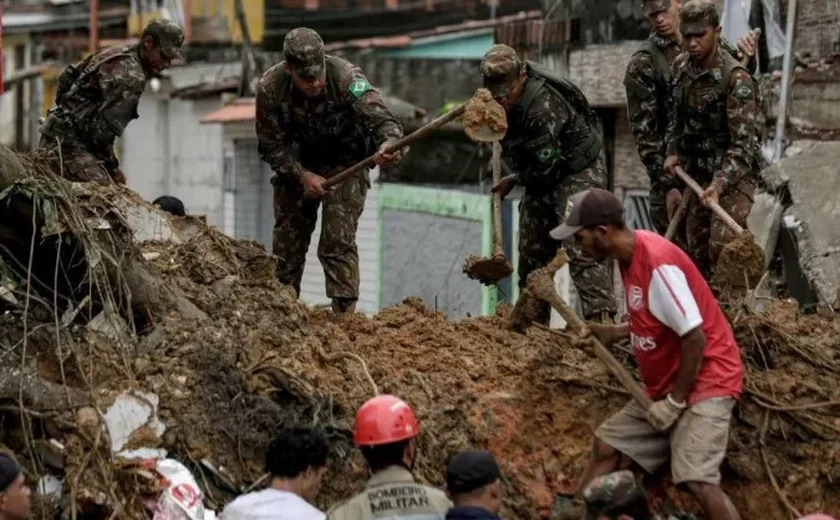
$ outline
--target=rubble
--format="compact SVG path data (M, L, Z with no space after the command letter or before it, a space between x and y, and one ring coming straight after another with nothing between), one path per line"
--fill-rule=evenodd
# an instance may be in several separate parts
M768 268L774 256L778 239L779 228L784 210L782 203L772 193L762 192L755 195L754 202L747 220L747 227L752 233L755 240L765 253L765 260L764 269Z
M787 269L786 280L801 301L813 299L804 294L810 289L814 294L813 298L824 307L831 307L840 286L840 230L834 223L840 216L840 205L836 196L840 185L840 167L837 160L840 155L840 142L806 141L795 141L788 150L789 155L761 172L765 182L782 199L789 199L780 222L783 236L776 235L783 244L791 238L795 247L788 244L782 250ZM764 213L763 220L776 222L781 208L778 203L771 202L768 206L756 204L751 218L760 212ZM802 287L800 280L803 276L807 281L807 287Z
M326 429L334 453L318 504L323 509L358 491L366 475L351 433L355 409L376 392L398 394L414 407L421 425L415 472L425 481L442 486L445 460L458 450L475 445L490 449L500 461L506 492L502 516L511 520L547 518L561 493L569 493L588 462L594 428L629 398L592 354L570 336L533 327L525 335L505 330L506 308L496 316L452 322L411 298L372 317L335 318L329 311L310 309L274 279L275 259L254 242L233 240L200 221L158 220L179 239L136 243L139 234L126 223L124 207L156 211L131 191L119 186L68 185L27 163L26 174L4 184L3 164L16 159L0 151L0 260L8 269L17 304L8 304L0 318L0 397L7 442L33 479L50 477L63 481L62 501L44 501L45 516L77 509L79 519L148 518L147 499L163 492L149 465L113 453L128 449L163 450L192 474L208 511L219 511L236 495L262 480L264 450L279 426L294 423L319 425ZM778 493L782 492L800 513L840 510L840 459L839 424L840 320L800 315L795 303L775 302L761 315L738 312L732 319L748 372L744 396L733 423L723 485L746 518L788 519ZM655 508L663 512L698 511L691 496L670 486L666 472L648 482ZM91 334L89 325L104 309L120 317L127 339L115 341L107 334ZM54 229L64 229L59 240L30 240L43 226L20 225L33 219L49 218ZM108 416L132 416L139 414L121 434ZM27 275L31 246L38 282ZM35 447L51 445L49 461ZM29 218L8 219L10 210Z

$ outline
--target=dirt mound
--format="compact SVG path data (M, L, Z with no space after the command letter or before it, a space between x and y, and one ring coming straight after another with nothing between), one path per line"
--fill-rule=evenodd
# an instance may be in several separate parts
M79 276L63 262L48 264L58 275L41 274L40 284L25 275L28 258L2 253L0 271L10 289L0 321L0 354L8 370L0 370L0 397L7 444L18 453L32 480L48 474L63 478L65 500L43 508L49 513L77 508L82 518L145 518L142 496L155 491L141 465L114 456L100 421L117 396L130 390L158 396L157 416L166 428L160 436L148 425L131 435L126 446L165 449L192 470L205 493L207 506L217 509L261 478L263 450L278 427L292 422L323 425L332 440L335 456L318 504L325 508L359 490L365 467L350 440L354 409L377 392L398 394L413 406L421 423L417 475L439 486L446 458L462 448L480 445L494 451L502 467L507 492L503 517L516 520L548 517L557 493L570 493L587 462L594 428L629 398L588 350L564 334L533 328L523 335L504 329L505 308L496 316L451 322L411 298L372 317L334 317L330 312L310 309L296 300L292 291L274 280L275 259L253 242L234 241L196 219L169 219L123 188L75 186L72 200L66 192L40 199L38 190L27 192L35 201L49 200L61 221L75 214L77 223L57 241L22 240L40 258L63 258L70 248L91 274L91 264L111 262L154 282L155 293L141 298L142 308L125 292L134 281L113 277ZM781 302L761 316L739 315L732 317L748 371L745 395L733 424L723 483L746 518L787 519L789 515L779 498L784 495L798 512L840 511L840 446L837 435L840 404L838 345L840 321L798 316L795 306ZM649 479L654 502L661 511L696 511L692 498L668 485L666 477ZM105 255L93 259L105 239L118 243L129 263ZM111 303L89 287L108 281L121 296ZM22 207L22 191L6 191L0 208ZM19 236L0 213L0 244L12 251L5 236ZM87 286L86 291L49 291L64 277L66 286ZM64 450L50 456L49 441L57 440ZM92 238L81 248L76 235L84 231Z
M761 278L765 271L765 257L764 252L756 242L752 234L746 231L724 246L714 270L712 282L715 286L730 293L747 288L754 288Z

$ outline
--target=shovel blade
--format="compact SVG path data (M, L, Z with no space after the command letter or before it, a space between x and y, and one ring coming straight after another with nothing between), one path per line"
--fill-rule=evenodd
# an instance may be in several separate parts
M485 125L478 127L465 127L465 132L470 139L477 142L495 142L501 140L505 134L495 132L489 127Z
M487 258L472 256L468 257L464 264L463 271L469 278L474 279L485 285L494 285L512 274L513 268L503 255L494 255L493 257Z
M463 118L464 131L472 140L480 142L488 142L497 141L503 138L507 129L507 121L505 109L497 102L493 98L489 91L485 89L478 89L472 98L467 102Z

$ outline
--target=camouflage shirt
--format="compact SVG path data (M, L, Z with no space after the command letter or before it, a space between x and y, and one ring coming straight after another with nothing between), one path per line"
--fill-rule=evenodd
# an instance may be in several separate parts
M340 168L350 166L373 154L384 141L401 139L402 127L384 103L378 90L372 87L358 67L337 57L327 56L326 85L321 95L315 98L309 98L294 87L291 77L285 71L282 63L274 66L263 75L258 86L256 101L256 127L259 155L278 175L297 178L305 171L326 175Z
M518 174L518 183L530 190L553 188L564 176L576 173L583 168L572 171L568 164L577 163L581 156L590 152L594 161L602 149L600 137L587 121L585 115L580 113L565 99L553 89L544 85L539 89L526 111L519 103L508 112L509 127L502 142L505 159Z
M666 150L665 135L668 120L670 88L672 75L670 67L681 52L681 46L677 42L653 32L644 46L631 59L627 67L624 81L628 102L628 117L639 155L652 181L660 180L664 173L663 168ZM724 51L737 58L739 50L726 40L721 37L720 44ZM668 63L657 64L657 58L646 49L655 48ZM747 65L748 70L754 71L757 63L753 57Z
M143 93L150 78L141 63L139 47L135 45L130 47L116 47L103 50L76 64L67 67L59 77L55 108L51 110L41 131L46 137L61 139L66 145L81 147L103 161L109 170L117 169L119 164L113 150L116 138L121 136L128 123L138 117L137 109L140 97Z
M749 72L719 48L717 52L715 66L709 70L700 70L686 52L674 61L671 94L671 110L666 134L667 154L678 154L688 172L700 182L708 182L714 179L721 189L738 183L743 177L754 175L759 164L759 151L758 87Z
M662 176L665 157L665 132L667 125L667 100L670 83L670 74L657 66L656 59L651 52L640 51L633 56L627 66L624 83L626 88L628 101L628 117L639 155L652 181ZM647 47L654 46L664 57L669 66L681 52L680 44L654 33L648 39Z

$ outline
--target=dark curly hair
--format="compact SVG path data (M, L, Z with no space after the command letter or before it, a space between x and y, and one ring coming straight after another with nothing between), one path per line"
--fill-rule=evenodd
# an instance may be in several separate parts
M153 205L158 205L164 211L176 216L183 217L186 215L184 205L182 201L174 196L165 195L159 197L153 201Z
M329 449L325 434L321 429L295 426L285 428L273 439L268 448L265 459L266 471L274 477L285 478L295 478L311 467L318 468L326 466L329 453Z

